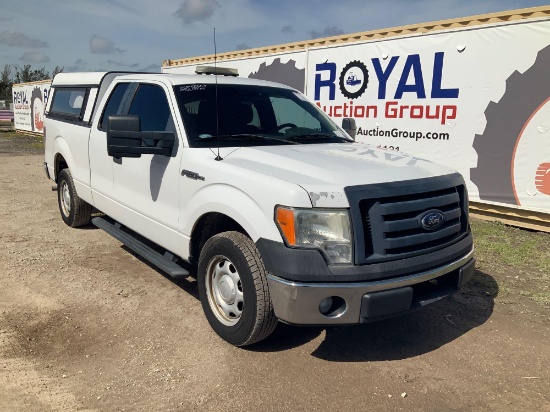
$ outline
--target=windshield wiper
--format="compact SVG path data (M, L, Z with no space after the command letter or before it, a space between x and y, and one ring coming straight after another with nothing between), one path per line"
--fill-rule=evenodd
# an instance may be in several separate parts
M253 140L251 139L258 140L274 140L289 144L300 144L300 143L281 138L274 137L257 134L226 134L217 136L213 135L206 137L199 137L199 141L206 140L214 140L218 138L223 139L240 139Z
M313 132L315 133L311 133L297 134L292 136L288 136L286 139L290 140L291 139L325 139L330 138L328 139L337 138L343 140L346 142L352 142L352 140L346 138L331 134L319 132Z

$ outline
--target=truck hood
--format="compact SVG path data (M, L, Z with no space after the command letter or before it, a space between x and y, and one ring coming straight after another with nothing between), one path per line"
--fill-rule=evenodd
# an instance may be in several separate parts
M421 159L398 152L379 149L366 144L354 143L352 144L310 144L287 146L244 147L236 150L230 156L226 155L232 150L220 154L228 156L224 161L246 169L288 181L299 185L307 191L314 207L349 207L344 191L344 187L419 179L455 173L452 169Z

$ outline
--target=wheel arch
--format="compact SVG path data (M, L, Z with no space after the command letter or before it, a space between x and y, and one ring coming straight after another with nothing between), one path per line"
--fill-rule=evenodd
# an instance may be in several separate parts
M71 168L74 163L71 153L67 144L64 139L59 137L55 139L53 154L55 152L54 159L54 178L55 182L58 182L59 174L64 168Z
M266 210L246 193L232 186L221 184L216 184L204 188L195 194L184 211L181 220L186 225L180 229L189 236L189 261L198 260L201 247L208 239L207 235L213 236L224 231L234 231L246 234L254 243L260 238L266 238L277 241L282 241L281 236L273 220L274 209ZM223 201L230 198L231 202Z
M242 226L235 220L229 216L219 212L207 212L200 217L196 222L191 233L190 242L190 261L197 262L201 251L205 243L212 237L218 234L229 231L233 231L241 233L250 238L250 236Z

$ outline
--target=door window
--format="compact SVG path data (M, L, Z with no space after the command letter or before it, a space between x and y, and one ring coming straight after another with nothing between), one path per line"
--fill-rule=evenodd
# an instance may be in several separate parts
M128 87L130 83L118 83L115 87L108 101L103 113L100 123L100 129L105 130L107 127L107 123L109 115L113 115L120 114L122 110L122 104L123 98Z
M139 115L141 123L141 131L174 131L174 124L166 95L164 91L160 86L148 84L141 84L138 89L131 104L128 115Z

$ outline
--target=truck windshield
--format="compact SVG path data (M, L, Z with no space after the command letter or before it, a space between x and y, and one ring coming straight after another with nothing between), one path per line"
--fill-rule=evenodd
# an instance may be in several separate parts
M218 145L223 147L236 146L247 146L325 143L345 143L352 142L319 108L305 99L300 93L287 89L267 86L218 84L217 91L215 84L189 84L175 86L175 92L178 99L189 142L192 147L214 147Z

